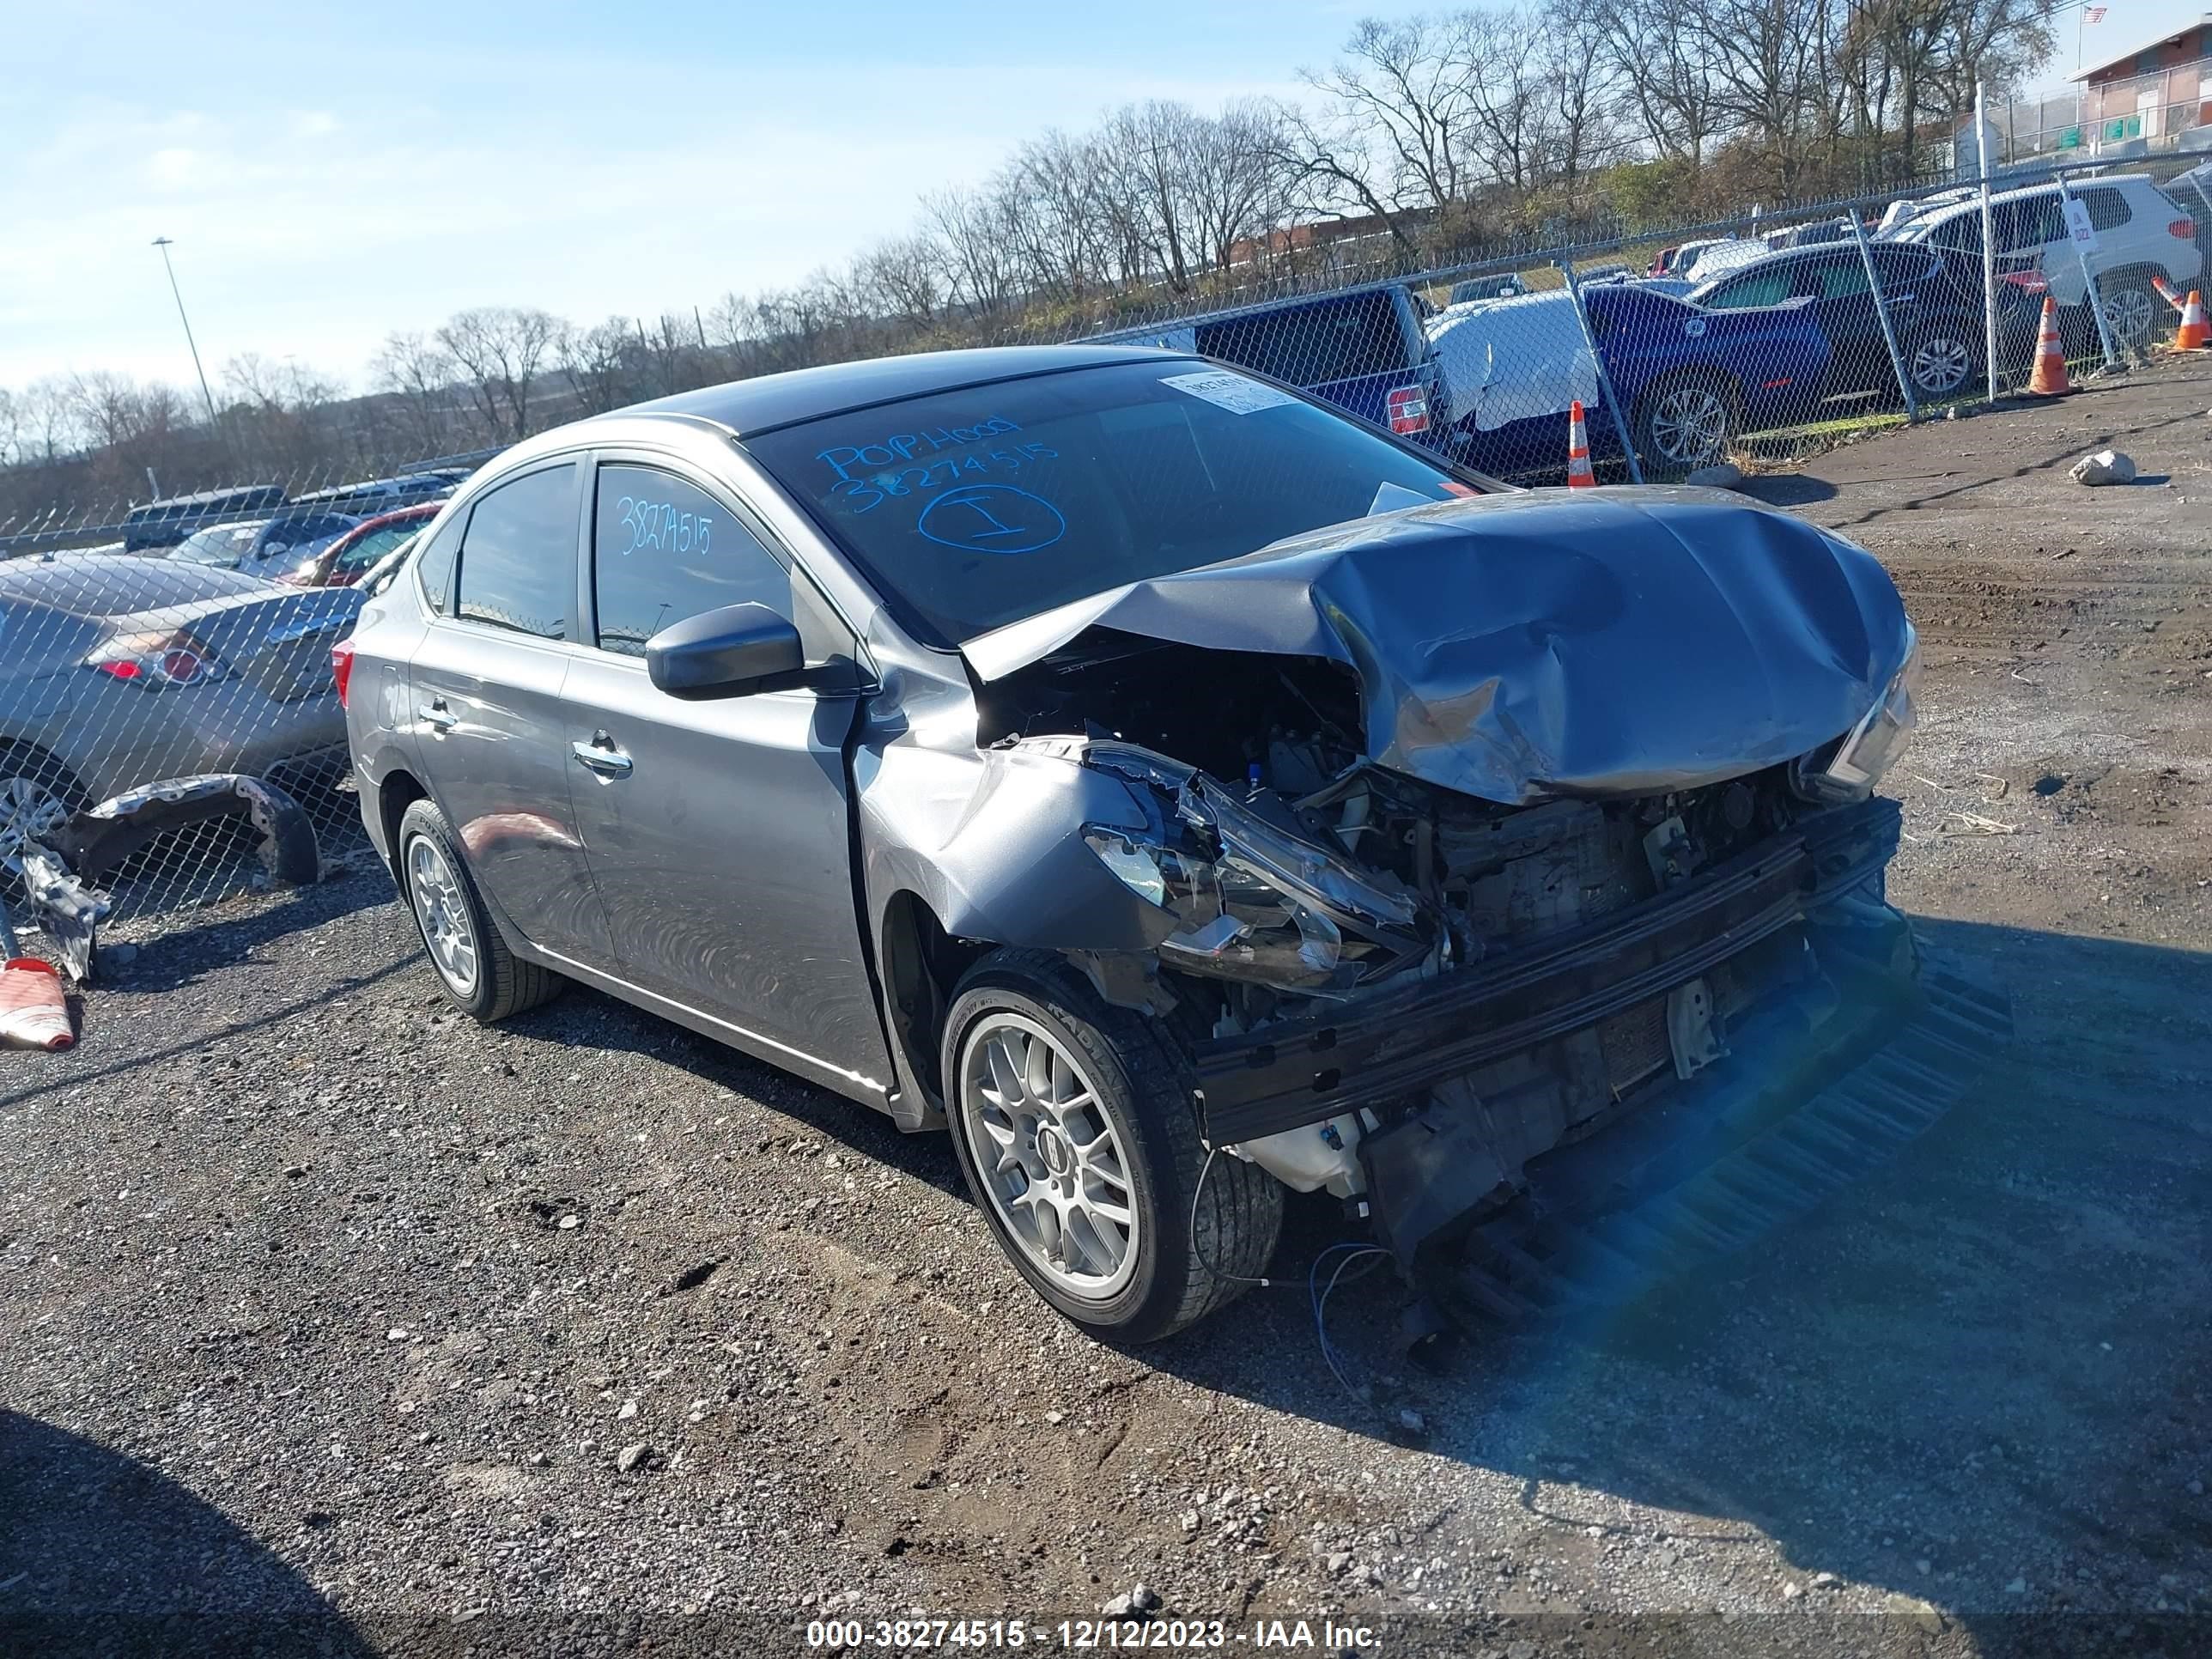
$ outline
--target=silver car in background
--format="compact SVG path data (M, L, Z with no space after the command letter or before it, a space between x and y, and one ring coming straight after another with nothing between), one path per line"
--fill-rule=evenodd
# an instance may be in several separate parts
M228 569L155 556L63 553L0 563L0 857L60 815L155 780L232 770L296 782L343 775L345 727L333 687L328 651L351 627L362 600L348 588L300 591Z

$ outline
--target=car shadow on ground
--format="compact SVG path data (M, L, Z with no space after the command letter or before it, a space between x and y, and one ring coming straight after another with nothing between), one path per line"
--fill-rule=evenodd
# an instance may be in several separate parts
M33 1418L0 1408L0 1651L44 1655L315 1653L337 1659L374 1651L348 1620L276 1553L191 1491L136 1459Z
M101 946L128 945L132 952L127 963L112 969L104 957L100 978L123 990L154 992L185 987L278 939L380 903L397 902L392 876L370 857L338 871L315 885L240 897L209 908L182 907L157 915L142 915L100 931Z
M645 1054L772 1109L804 1133L840 1144L860 1156L965 1201L969 1199L947 1136L940 1133L906 1133L887 1115L580 984L568 988L556 1002L511 1020L502 1028L521 1036L557 1043L575 1042L579 1019L589 1024L588 1041L596 1048Z
M1423 1378L1399 1359L1396 1296L1381 1278L1329 1304L1329 1336L1352 1385L1379 1384L1372 1404L1358 1400L1320 1363L1300 1263L1331 1235L1312 1215L1278 1259L1297 1293L1259 1293L1143 1358L1207 1389L1435 1453L1515 1483L1529 1520L1590 1556L1616 1540L1623 1501L1692 1518L1662 1517L1679 1549L1718 1562L1748 1525L1771 1538L1803 1577L1824 1571L1936 1604L1999 1650L2064 1651L2072 1618L2084 1638L2137 1617L2132 1651L2159 1652L2161 1609L2212 1571L2212 1412L2206 1411L2212 1145L2200 1103L2212 1076L2212 956L2111 940L1941 921L1920 924L1929 942L1991 964L2015 998L2015 1045L1951 1112L1894 1162L1753 1248L1618 1308L1534 1329L1479 1331L1460 1340L1442 1375ZM1397 1426L1407 1406L1425 1419L1419 1436Z

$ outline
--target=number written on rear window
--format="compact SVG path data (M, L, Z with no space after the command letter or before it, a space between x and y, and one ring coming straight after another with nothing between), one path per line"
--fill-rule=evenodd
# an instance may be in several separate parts
M650 637L671 624L720 607L757 600L788 617L792 613L792 581L784 567L714 496L677 477L656 469L608 463L599 469L594 520L593 583L600 649L641 657Z

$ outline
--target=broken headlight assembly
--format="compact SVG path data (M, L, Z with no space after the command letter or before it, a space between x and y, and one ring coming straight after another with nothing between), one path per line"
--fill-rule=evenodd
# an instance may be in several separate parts
M1833 745L1826 745L1801 758L1791 766L1791 788L1804 799L1823 804L1844 804L1866 799L1903 754L1917 725L1915 701L1919 684L1920 659L1917 634L1908 629L1905 657L1881 697L1855 726Z
M1210 779L1194 775L1183 784L1156 832L1092 824L1082 833L1094 854L1133 893L1173 915L1179 925L1158 948L1162 963L1196 974L1309 991L1349 988L1388 974L1427 953L1429 932L1414 894L1351 865L1270 815L1261 803L1238 804Z

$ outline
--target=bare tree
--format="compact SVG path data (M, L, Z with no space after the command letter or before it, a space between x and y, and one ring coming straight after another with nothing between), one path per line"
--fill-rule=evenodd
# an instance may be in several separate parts
M1442 217L1467 197L1477 120L1474 88L1470 80L1467 19L1419 15L1392 23L1372 18L1358 21L1336 63L1327 72L1308 77L1312 88L1335 105L1359 140L1388 169L1389 200Z
M1723 120L1712 63L1713 42L1698 26L1692 10L1695 0L1626 0L1606 12L1607 33L1613 54L1647 143L1659 156L1686 160L1693 172L1702 166Z
M427 456L456 448L450 411L455 399L452 388L460 371L456 362L442 348L417 333L396 332L388 337L372 368L374 383L398 398L408 441L418 454Z
M925 223L944 249L951 301L975 313L994 316L1009 306L1016 289L1016 263L999 203L988 192L949 187L922 198Z
M1281 173L1291 216L1339 217L1358 214L1377 220L1402 252L1413 245L1395 202L1388 169L1371 151L1365 124L1356 113L1326 101L1320 114L1297 102L1277 104L1275 125L1276 160Z
M559 351L560 369L583 415L603 413L637 399L626 358L632 341L631 325L626 318L612 317L588 329L571 330L562 341Z
M556 359L567 324L541 309L514 307L483 307L459 312L435 332L436 343L459 368L461 383L492 442L514 442L529 432L529 405L539 375Z

